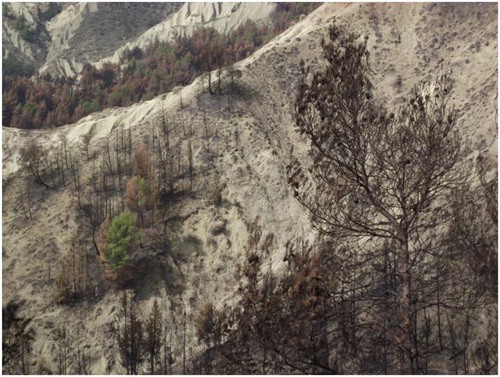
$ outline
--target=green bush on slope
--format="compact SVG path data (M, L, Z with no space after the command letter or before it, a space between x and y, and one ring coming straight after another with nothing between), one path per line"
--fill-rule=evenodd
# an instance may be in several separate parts
M135 243L138 238L138 232L136 227L137 217L136 215L127 210L126 210L112 220L108 232L108 245L105 250L106 259L112 269L115 270L126 262L128 258L128 248Z

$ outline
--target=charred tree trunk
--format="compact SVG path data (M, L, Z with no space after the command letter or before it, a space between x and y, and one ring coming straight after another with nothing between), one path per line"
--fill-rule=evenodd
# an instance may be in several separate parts
M411 282L410 259L408 241L408 236L405 232L401 232L400 239L400 246L399 248L400 256L399 266L400 280L399 299L398 297L399 305L398 312L401 331L400 341L401 355L400 359L401 369L401 374L412 374L412 357L411 336L412 328L411 305Z

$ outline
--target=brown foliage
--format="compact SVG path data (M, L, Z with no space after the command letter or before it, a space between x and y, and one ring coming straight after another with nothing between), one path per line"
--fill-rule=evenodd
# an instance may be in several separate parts
M274 27L259 25L251 20L225 36L210 28L199 28L188 38L180 38L172 43L153 43L143 51L137 48L127 54L124 63L128 63L124 70L118 65L106 64L98 69L87 63L83 68L77 85L73 79L53 78L49 75L42 76L35 81L23 76L4 76L3 81L3 126L29 129L56 127L76 121L89 114L110 106L126 106L141 100L146 100L171 90L178 85L186 85L202 73L221 68L247 57L274 36L286 29L302 14L306 14L313 10L319 3L280 4L273 16ZM215 93L209 76L209 91ZM220 80L217 90L222 93Z
M239 306L233 310L220 312L215 310L212 305L206 305L200 313L196 326L198 338L210 346L217 346L215 351L223 357L216 363L217 373L239 373L254 374L277 373L283 374L296 373L333 373L337 371L329 359L329 347L327 331L328 318L334 313L335 303L332 294L336 289L333 259L329 255L329 249L321 249L316 255L308 244L302 243L288 243L286 256L287 270L283 276L278 276L270 272L262 272L262 262L267 252L261 247L248 254L246 261L242 269L242 279L239 291L241 300ZM263 237L262 244L266 245L268 237ZM254 239L250 243L254 245L261 242ZM331 342L339 342L337 338Z
M148 183L141 177L134 176L129 179L127 183L125 203L126 207L138 215L139 226L143 226L145 220L144 215L146 210L152 207L153 198L152 197L151 189Z
M212 303L208 302L201 309L196 320L195 325L195 331L197 338L201 341L206 344L207 348L220 344L222 338L223 332L221 326L224 320L222 316L223 314L215 309Z
M156 209L158 202L158 182L153 167L153 154L142 145L140 145L135 148L133 159L133 176L128 180L126 191L126 206L132 211L138 214L140 225L146 225L145 212Z
M110 219L106 218L101 224L99 227L96 238L96 242L99 249L99 256L101 259L101 263L105 263L103 250L105 250L108 245L108 234L110 223Z
M219 206L222 204L223 200L222 196L222 192L226 186L220 181L220 177L218 173L216 173L209 183L206 193L207 193L207 199L209 203L214 205L215 206Z
M149 182L154 180L153 171L153 154L141 144L136 147L134 151L133 160L133 175L142 178L148 182Z

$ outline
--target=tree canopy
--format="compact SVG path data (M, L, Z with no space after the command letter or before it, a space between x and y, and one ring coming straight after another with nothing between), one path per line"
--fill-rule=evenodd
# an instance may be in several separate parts
M130 247L134 245L138 238L138 233L136 228L137 216L129 211L126 210L112 220L109 226L108 235L108 244L105 250L106 259L112 269L116 269L121 266L127 261Z

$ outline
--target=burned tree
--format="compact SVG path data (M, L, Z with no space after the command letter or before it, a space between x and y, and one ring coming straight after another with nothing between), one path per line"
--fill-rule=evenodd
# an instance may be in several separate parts
M149 316L145 323L145 338L144 345L148 360L150 374L155 374L157 362L160 357L161 349L164 345L162 316L158 306L157 300L155 300Z
M43 173L43 165L46 164L47 154L45 150L39 145L35 141L31 141L28 145L21 153L21 157L25 165L30 172L38 183L48 188L50 187L47 183Z
M75 238L71 240L68 253L62 257L59 263L60 267L59 272L55 279L56 287L56 302L61 303L67 303L76 302L87 297L90 292L91 283L90 274L90 260L86 243Z
M127 183L125 204L127 208L138 216L138 222L139 226L145 226L147 217L145 215L148 209L153 208L154 198L150 182L145 181L142 177L133 176Z
M332 26L329 31L330 42L321 42L328 64L324 70L314 73L310 82L302 81L296 101L296 123L301 133L310 140L313 163L309 168L311 174L304 172L304 164L297 161L289 167L289 181L296 197L310 213L313 223L324 235L348 241L370 240L374 246L384 241L389 245L385 252L396 263L398 332L394 346L400 350L400 373L412 374L412 344L411 337L414 321L412 313L413 275L416 267L421 261L419 247L428 229L449 223L447 204L453 189L463 184L464 176L458 165L462 158L461 140L457 130L457 113L447 105L447 97L452 85L445 75L432 84L414 88L408 101L391 113L373 100L372 85L368 77L368 62L367 37L359 43L357 36L347 33L338 26Z
M31 326L31 319L19 315L20 304L13 302L8 302L2 309L2 370L4 374L29 374L29 359L31 351L31 346L34 340L35 333Z
M144 340L143 324L140 318L136 304L133 297L124 290L120 305L113 328L112 328L118 348L121 365L125 368L127 374L138 374L140 365L143 361L144 357L144 353L143 338Z
M71 341L69 337L69 331L63 326L56 329L57 358L58 364L58 368L57 370L59 375L64 375L68 374L68 368L70 363L69 352L71 344Z

